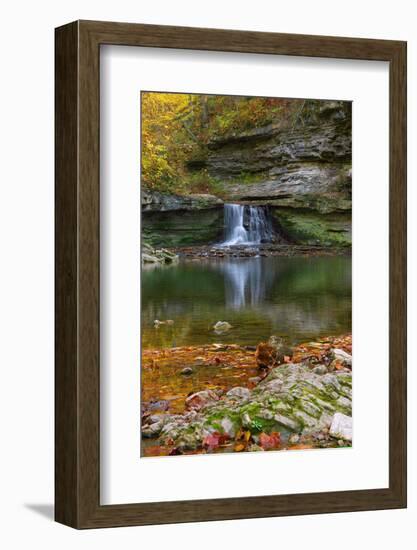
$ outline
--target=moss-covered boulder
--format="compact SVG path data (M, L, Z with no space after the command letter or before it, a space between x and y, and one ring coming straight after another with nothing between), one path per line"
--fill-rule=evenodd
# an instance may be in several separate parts
M288 364L276 368L252 390L241 388L233 389L219 399L211 400L197 411L193 409L181 415L167 415L154 427L145 425L144 429L154 433L156 427L162 443L166 441L173 442L178 449L195 449L202 445L204 438L214 432L233 437L238 430L248 430L253 434L278 432L288 437L293 433L305 435L329 430L336 412L348 416L352 416L352 380L351 371L347 369L319 374L304 364Z

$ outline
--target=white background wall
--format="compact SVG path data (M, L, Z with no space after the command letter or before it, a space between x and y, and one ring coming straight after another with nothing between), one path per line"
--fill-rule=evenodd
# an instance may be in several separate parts
M353 0L344 3L327 0L270 1L214 0L203 2L180 0L158 0L142 3L124 0L18 1L2 5L0 109L1 192L0 211L1 260L0 275L0 427L0 544L5 548L91 548L145 548L222 548L233 545L239 548L252 548L256 546L333 549L362 548L370 544L380 550L401 546L406 549L416 546L417 480L417 384L414 337L417 327L417 294L416 290L417 262L416 156L417 56L416 11L412 0L385 1ZM53 157L54 27L76 19L96 19L133 22L396 39L407 40L409 47L409 332L409 506L408 510L164 526L77 532L52 522L53 479ZM249 477L263 472L248 472Z

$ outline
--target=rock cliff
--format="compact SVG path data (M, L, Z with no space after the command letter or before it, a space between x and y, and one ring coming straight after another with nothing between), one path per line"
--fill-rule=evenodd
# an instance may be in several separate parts
M349 102L327 101L317 103L317 107L301 120L295 120L292 126L283 127L278 123L210 140L206 148L204 158L190 161L188 168L192 171L207 170L209 176L222 184L223 190L222 197L225 202L267 206L274 223L288 242L304 245L351 246L351 194L352 172L351 107ZM223 201L212 195L193 195L183 196L144 191L142 195L143 233L146 240L155 246L183 246L213 243L220 239L223 231Z
M220 239L223 231L223 201L211 195L205 194L182 196L171 194L165 194L144 190L142 194L142 235L145 241L153 246L179 247L184 246L201 245L213 242Z
M264 205L268 205L274 217L288 237L299 244L332 244L349 245L351 241L350 225L351 217L352 146L351 141L351 103L334 101L324 103L305 124L283 129L276 125L271 125L213 141L209 145L207 164L210 175L224 181L225 201Z

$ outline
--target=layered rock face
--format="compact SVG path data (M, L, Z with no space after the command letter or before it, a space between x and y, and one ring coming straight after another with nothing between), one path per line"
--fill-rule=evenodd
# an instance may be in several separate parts
M190 161L188 168L194 172L206 168L210 176L223 185L223 198L225 202L264 206L268 206L268 212L274 227L285 242L303 245L313 245L349 247L351 243L351 195L352 171L351 103L338 101L327 101L320 104L302 120L295 120L293 126L282 128L278 123L212 140L208 145L204 159ZM223 229L223 200L208 194L182 196L142 191L142 235L152 246L178 247L211 244L221 240Z
M156 247L177 247L210 243L220 239L223 231L223 201L215 196L205 194L182 196L149 191L142 191L142 235L145 241Z
M228 201L261 205L268 205L276 221L289 239L299 244L329 244L349 245L351 241L350 225L351 217L351 107L348 102L327 102L303 125L298 124L293 128L280 129L279 125L271 125L213 141L209 145L207 165L210 175L225 182L225 193Z
M146 213L151 212L182 211L188 211L203 210L222 207L223 201L217 197L207 194L191 194L186 196L171 194L166 194L155 191L147 190L143 190L141 197L142 211Z

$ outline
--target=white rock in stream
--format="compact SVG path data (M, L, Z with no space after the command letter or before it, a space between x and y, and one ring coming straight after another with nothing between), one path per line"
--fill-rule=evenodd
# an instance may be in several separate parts
M333 349L333 353L336 360L344 362L347 366L352 367L352 356L348 353L341 349Z
M226 321L218 321L213 327L213 328L216 333L221 333L230 330L232 327L232 325Z
M341 413L336 413L333 417L329 433L333 437L338 439L342 439L346 441L352 441L352 417L345 415Z

